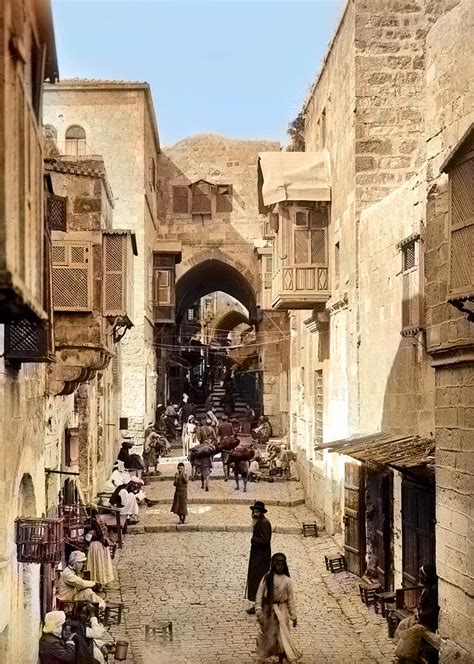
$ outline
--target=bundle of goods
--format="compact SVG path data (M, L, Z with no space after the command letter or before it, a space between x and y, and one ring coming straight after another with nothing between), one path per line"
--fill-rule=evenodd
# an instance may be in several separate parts
M230 436L225 436L221 441L219 446L221 450L224 449L222 450L230 451L238 447L240 443L238 438Z
M231 453L229 457L229 462L249 461L253 458L255 454L254 450L248 447L240 445L234 449Z
M193 447L190 451L190 459L198 459L202 458L211 457L216 454L216 448L213 444L205 443L201 443Z

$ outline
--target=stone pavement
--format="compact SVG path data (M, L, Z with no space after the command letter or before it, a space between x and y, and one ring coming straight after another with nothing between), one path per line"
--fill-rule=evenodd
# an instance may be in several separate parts
M268 505L268 516L272 524L284 532L274 533L271 550L286 552L296 594L298 626L294 631L296 645L304 654L302 664L392 662L393 645L386 635L386 622L360 602L358 595L358 578L348 573L331 574L325 570L324 554L339 551L333 539L323 534L317 538L303 538L301 534L302 517L314 519L314 515L302 505L291 505L290 494L295 497L299 488L298 483L252 484L248 495L234 490L234 483L213 479L209 493L202 492L198 483L190 483L190 496L199 501L190 505L189 525L176 527L176 517L169 512L172 493L171 479L151 484L146 490L150 498L169 497L169 503L142 509L142 522L126 537L125 546L116 559L118 579L110 595L111 599L121 597L125 604L125 623L116 629L116 634L125 635L131 645L130 662L137 664L247 664L255 661L256 619L245 613L244 593L249 551L251 525L248 504L231 504L244 498L250 503L256 498L280 503L274 506ZM145 642L145 624L162 619L173 620L174 642L159 640Z

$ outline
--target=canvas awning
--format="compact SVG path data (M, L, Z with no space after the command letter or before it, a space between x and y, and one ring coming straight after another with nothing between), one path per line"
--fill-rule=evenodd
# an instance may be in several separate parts
M400 470L407 469L434 463L435 444L433 439L421 438L417 436L402 436L379 432L371 435L356 436L334 441L319 448L353 457L363 463L373 466L388 466Z
M259 153L259 183L261 183L261 194L265 207L283 201L330 201L330 186L328 160L328 155L324 152L265 152Z

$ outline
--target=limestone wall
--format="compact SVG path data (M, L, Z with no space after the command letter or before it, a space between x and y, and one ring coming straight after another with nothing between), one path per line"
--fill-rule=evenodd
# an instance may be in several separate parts
M441 652L440 662L471 662L474 649L474 599L473 534L474 417L474 325L447 301L449 212L448 176L439 173L440 166L474 119L472 74L466 64L466 54L471 51L474 32L474 6L467 0L463 0L433 26L427 37L426 83L430 92L426 120L428 171L428 194L426 208L426 289L427 343L436 371L435 407L436 429L436 520L437 569L439 576L440 615L439 632L446 639Z

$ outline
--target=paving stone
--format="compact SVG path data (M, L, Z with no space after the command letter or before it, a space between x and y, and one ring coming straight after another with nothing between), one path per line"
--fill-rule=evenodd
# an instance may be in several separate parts
M272 549L286 552L296 593L298 626L294 633L296 644L304 653L302 664L387 663L393 661L393 644L387 637L386 622L360 602L357 577L345 572L331 574L325 569L324 555L339 553L336 541L326 535L304 538L301 533L301 521L315 521L315 514L304 505L291 503L304 500L300 483L249 484L249 494L234 491L234 483L215 478L209 492L202 492L198 482L189 484L189 514L186 525L176 525L177 517L170 512L173 490L171 479L175 471L175 460L168 467L168 477L147 487L148 497L164 502L149 508L142 508L140 525L132 526L115 561L118 578L110 587L110 600L125 602L124 625L113 628L113 633L130 640L130 656L127 661L136 664L217 664L246 664L255 661L257 627L255 618L247 615L244 594L251 533L249 504L258 498L268 504L268 515L274 530ZM173 621L174 640L145 641L145 624L167 618Z

